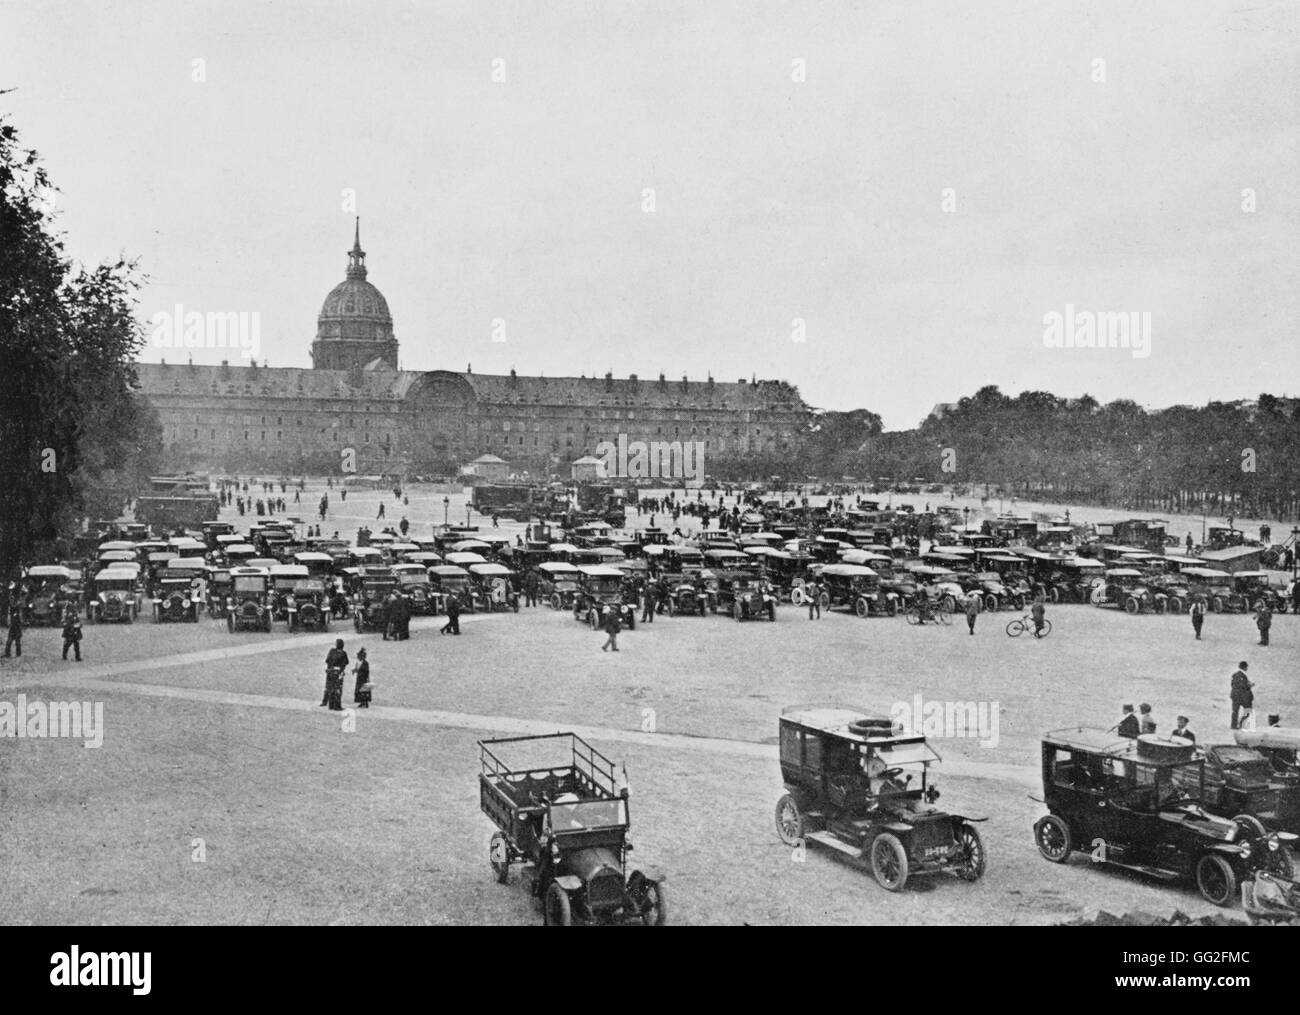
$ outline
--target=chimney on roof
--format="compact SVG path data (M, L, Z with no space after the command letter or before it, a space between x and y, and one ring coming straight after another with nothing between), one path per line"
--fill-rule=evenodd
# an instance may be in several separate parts
M707 386L709 391L712 392L714 389L715 381L710 371L707 376Z
M666 389L666 380L665 375L662 371L659 375L659 379L658 383L660 389Z
M472 363L468 364L467 365L467 369L466 373L468 374L472 373Z
M605 391L613 391L613 376L612 370L606 372L605 379Z
M685 392L688 390L688 378L686 374L684 374L682 379L681 386L682 391Z
M511 387L518 387L518 382L516 370L512 367L510 371L510 381Z
M629 379L634 387L638 382L638 376L635 372L629 375Z
M165 357L160 359L160 365L164 366L165 367L166 366L166 362Z

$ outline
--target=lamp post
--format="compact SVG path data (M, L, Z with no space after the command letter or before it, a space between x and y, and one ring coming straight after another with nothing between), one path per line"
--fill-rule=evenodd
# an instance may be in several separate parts
M466 526L467 530L470 526L471 505L467 504L466 507Z
M444 496L443 500L444 502L444 527L448 527L449 521L448 523L449 505L450 501L449 496Z
M969 522L968 522L970 510L969 506L965 506L962 508L963 518L963 532L968 528Z

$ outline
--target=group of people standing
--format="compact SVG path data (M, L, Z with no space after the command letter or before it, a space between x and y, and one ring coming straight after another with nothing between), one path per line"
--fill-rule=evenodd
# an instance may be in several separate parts
M344 639L336 639L334 648L330 649L325 659L326 677L324 694L320 705L334 711L341 711L344 685L344 676L350 661L344 646ZM354 702L358 708L368 708L371 704L373 688L370 679L370 671L366 650L363 646L357 650L357 663L353 671L355 677Z

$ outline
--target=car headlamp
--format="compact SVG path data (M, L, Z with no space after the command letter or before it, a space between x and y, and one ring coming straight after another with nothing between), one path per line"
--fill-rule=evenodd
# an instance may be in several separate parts
M1268 841L1268 847L1270 851L1277 851L1280 847L1279 841L1275 838L1270 838Z

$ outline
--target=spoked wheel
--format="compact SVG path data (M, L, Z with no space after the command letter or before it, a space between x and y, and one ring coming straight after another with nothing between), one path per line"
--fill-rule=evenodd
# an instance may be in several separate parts
M879 834L873 841L870 850L871 868L876 881L888 891L897 892L903 888L908 877L909 869L906 852L900 840L890 832Z
M791 589L790 598L792 604L797 606L805 604L805 595L801 585L797 585Z
M784 844L791 846L797 845L804 837L804 821L803 816L795 799L789 794L785 794L777 802L775 812L776 825L779 837Z
M490 865L499 884L507 884L509 868L508 856L509 854L507 841L503 833L498 831L492 835L489 844L489 855Z
M1051 633L1052 627L1050 620L1044 619L1042 623L1042 627L1041 631L1035 631L1035 638L1046 638Z
M1205 899L1218 906L1226 906L1234 901L1236 893L1236 875L1230 863L1221 856L1214 854L1206 854L1199 859L1196 868L1196 879L1198 888Z
M544 902L544 925L549 926L569 927L572 923L571 906L567 893L557 883L552 882L548 888Z
M663 883L659 881L652 881L647 884L646 895L647 907L641 912L641 918L645 926L665 926L667 916L666 895Z
M979 880L985 870L987 857L983 842L978 830L972 823L962 823L957 837L965 855L965 864L956 871L961 880L973 882Z
M1176 614L1181 614L1184 610L1184 605L1180 597L1176 596L1171 596L1167 601L1167 608L1169 613Z
M1141 606L1138 600L1134 597L1128 597L1125 601L1124 605L1125 611L1134 616L1140 612Z
M920 613L918 608L914 606L908 608L905 615L908 623L912 625L916 625L920 623Z
M1006 626L1006 632L1009 637L1019 637L1025 630L1025 626L1022 620L1016 619L1009 622Z
M855 614L860 618L864 618L869 615L870 609L868 601L864 598L859 598L855 601L854 610Z
M1072 849L1072 837L1068 825L1059 817L1050 814L1040 819L1034 826L1035 840L1041 855L1046 859L1055 863L1064 863Z
M939 608L936 613L938 621L944 625L951 625L952 609L946 600L940 603Z

